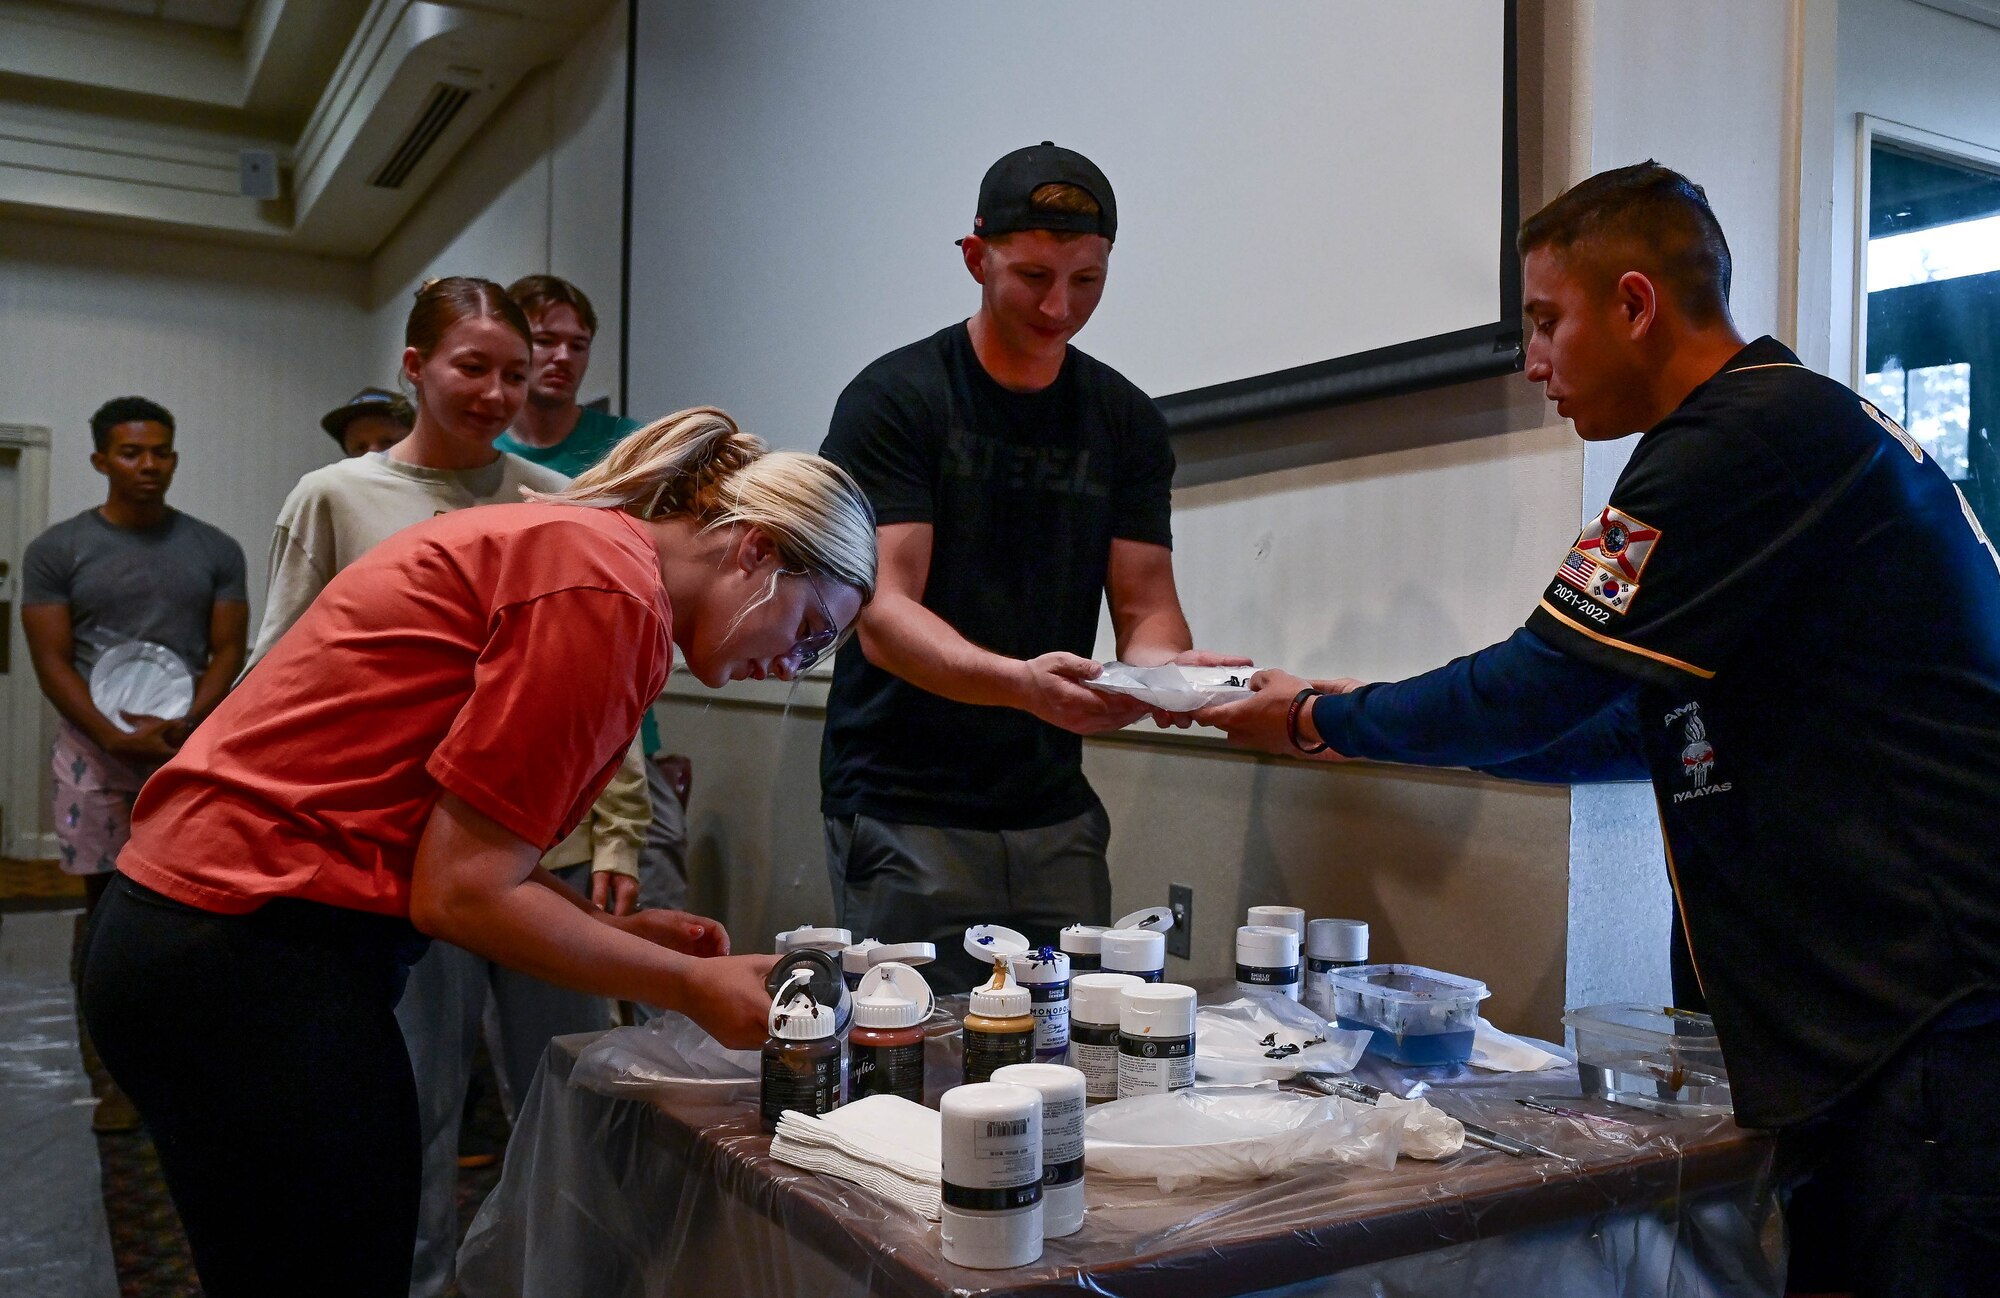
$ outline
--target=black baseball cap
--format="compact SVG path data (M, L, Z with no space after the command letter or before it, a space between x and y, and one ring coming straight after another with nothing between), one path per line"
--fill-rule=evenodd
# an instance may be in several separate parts
M1108 240L1114 240L1117 222L1115 200L1110 183L1098 167L1081 154L1046 141L1007 153L990 167L981 183L973 233L986 237L1033 229L1103 235ZM1098 202L1099 214L1037 210L1029 202L1036 188L1052 183L1072 184L1090 194Z
M369 387L359 391L348 402L323 416L321 423L322 428L336 439L341 439L348 423L357 418L365 416L378 416L393 419L407 427L413 427L415 420L414 410L409 400L400 393L385 389Z

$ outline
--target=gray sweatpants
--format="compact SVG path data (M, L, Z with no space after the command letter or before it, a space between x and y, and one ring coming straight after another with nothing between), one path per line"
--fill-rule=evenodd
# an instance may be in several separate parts
M885 943L933 941L939 960L923 970L939 994L961 993L991 975L991 967L974 960L963 948L963 931L973 924L994 923L1018 929L1035 945L1053 944L1060 929L1072 923L1109 923L1108 816L1100 805L1076 817L1047 827L997 832L889 822L862 816L825 818L829 876L840 924L858 941L869 936Z
M564 989L498 965L455 945L437 940L414 967L396 1011L416 1083L423 1154L423 1181L410 1293L413 1298L439 1298L450 1280L458 1244L457 1179L458 1144L466 1094L490 992L496 1031L489 1035L489 1047L510 1116L527 1090L552 1036L611 1027L609 1001ZM588 894L590 866L586 863L554 872L564 883Z

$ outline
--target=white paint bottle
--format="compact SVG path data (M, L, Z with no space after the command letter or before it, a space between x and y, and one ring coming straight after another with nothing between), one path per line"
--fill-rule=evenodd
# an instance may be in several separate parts
M1368 963L1369 927L1365 921L1329 918L1313 920L1308 924L1302 1001L1320 1018L1331 1021L1336 1017L1331 979L1335 971Z
M1193 988L1181 984L1159 983L1126 989L1122 996L1119 1041L1119 1098L1191 1089L1194 1084L1196 1049L1196 994Z
M1304 910L1297 907L1274 905L1261 905L1248 908L1245 924L1253 926L1271 926L1292 928L1297 934L1302 947L1306 938L1307 922Z
M984 1082L960 1086L945 1092L941 1100L941 1238L944 1258L957 1265L977 1269L1004 1269L1033 1263L1042 1255L1043 1213L1041 1098L1039 1091L1023 1086Z
M1238 989L1245 992L1274 992L1294 1000L1300 999L1300 934L1291 928L1268 925L1248 925L1238 928L1236 938L1236 978Z
M993 1081L1029 1087L1040 1093L1042 1104L1043 1238L1061 1238L1081 1230L1085 1214L1083 1117L1086 1103L1084 1077L1077 1069L1059 1064L1039 1063L1005 1066L994 1073Z
M1104 932L1100 938L1102 972L1129 974L1149 983L1162 983L1166 956L1164 934L1159 931L1143 929L1115 929Z
M1147 985L1133 975L1097 972L1076 975L1072 981L1069 1065L1084 1074L1087 1100L1092 1104L1118 1099L1118 1038L1124 990Z

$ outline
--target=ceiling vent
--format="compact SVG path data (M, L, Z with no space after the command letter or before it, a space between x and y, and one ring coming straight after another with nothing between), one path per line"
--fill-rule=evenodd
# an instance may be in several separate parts
M469 89L441 82L433 86L418 115L383 166L372 176L369 183L374 187L394 190L402 186L475 92Z

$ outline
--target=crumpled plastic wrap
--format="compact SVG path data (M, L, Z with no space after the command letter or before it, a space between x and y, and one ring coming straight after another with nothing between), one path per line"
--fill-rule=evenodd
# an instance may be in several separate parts
M1336 1074L1348 1072L1358 1063L1372 1034L1366 1031L1342 1029L1323 1020L1314 1011L1281 995L1261 994L1210 1004L1204 999L1197 1012L1196 1074L1204 1080L1232 1083L1290 1079L1302 1072Z
M1120 662L1104 663L1099 676L1083 683L1102 691L1130 696L1166 712L1189 713L1213 704L1237 701L1250 695L1247 680L1257 669L1253 667L1206 667L1169 664L1155 667L1140 667Z
M1347 1163L1390 1171L1400 1155L1434 1159L1458 1151L1464 1134L1461 1124L1422 1100L1408 1101L1390 1097L1375 1107L1336 1097L1245 1087L1203 1088L1171 1094L1130 1097L1091 1110L1085 1121L1087 1172L1122 1178L1152 1179L1165 1194L1206 1181L1250 1181L1326 1163ZM1412 1137L1405 1149L1406 1128Z
M1563 1158L1516 1158L1471 1146L1434 1162L1400 1159L1391 1168L1320 1162L1254 1182L1205 1182L1164 1194L1153 1181L1086 1176L1087 1222L1075 1236L1048 1241L1038 1263L1008 1271L968 1271L943 1262L936 1226L859 1186L776 1163L756 1117L757 1084L582 1079L576 1065L590 1038L557 1039L522 1109L499 1185L478 1212L459 1257L461 1288L474 1298L632 1298L694 1294L743 1296L1110 1295L1132 1298L1241 1295L1342 1298L1437 1294L1551 1298L1715 1298L1783 1291L1768 1140L1722 1119L1677 1119L1606 1108L1636 1124L1623 1129L1534 1113L1512 1102L1519 1095L1557 1096L1585 1111L1573 1077L1552 1072L1502 1076L1451 1068L1399 1079L1398 1095L1417 1087L1439 1110L1554 1149ZM927 1039L927 1074L934 1088L957 1080L959 1035L941 1027ZM1380 1086L1395 1080L1370 1057L1355 1072Z

